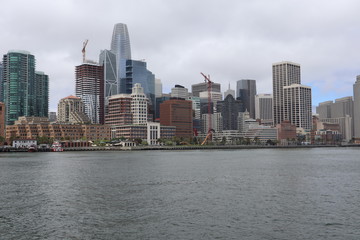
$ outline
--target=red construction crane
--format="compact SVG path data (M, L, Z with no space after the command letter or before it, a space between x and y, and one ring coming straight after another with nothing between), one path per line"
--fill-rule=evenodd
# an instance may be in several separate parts
M205 140L210 139L211 139L212 131L213 131L212 126L212 111L211 106L212 100L211 96L212 88L212 83L214 83L210 80L210 76L209 75L207 76L201 72L201 74L204 78L204 80L207 84L208 96L208 130L207 134L208 134Z
M87 38L83 43L82 53L83 55L83 63L85 63L86 48L88 42Z

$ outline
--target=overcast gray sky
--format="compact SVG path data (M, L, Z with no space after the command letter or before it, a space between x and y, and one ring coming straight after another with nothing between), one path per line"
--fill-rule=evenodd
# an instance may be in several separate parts
M50 78L50 111L56 111L58 101L62 98L75 93L75 66L82 63L82 42L88 38L87 58L97 61L101 49L109 49L114 23L127 23L129 31L133 59L145 59L149 70L162 80L164 92L168 92L176 83L191 89L191 84L202 82L203 78L199 72L210 74L212 80L222 84L222 91L227 90L229 82L233 90L236 85L236 81L242 79L256 79L258 93L272 93L272 64L286 60L301 64L302 83L313 88L313 106L323 101L352 95L352 86L360 72L360 14L360 0L304 0L300 1L290 0L133 0L14 0L8 1L2 0L0 11L1 33L0 51L2 55L13 49L26 50L36 56L37 70L46 72Z

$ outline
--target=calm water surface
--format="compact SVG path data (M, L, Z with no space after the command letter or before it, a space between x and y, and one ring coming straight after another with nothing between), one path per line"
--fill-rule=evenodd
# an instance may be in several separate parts
M317 149L290 149L228 150L191 151L91 152L29 153L0 153L0 239L353 239L360 240L360 148L319 148Z

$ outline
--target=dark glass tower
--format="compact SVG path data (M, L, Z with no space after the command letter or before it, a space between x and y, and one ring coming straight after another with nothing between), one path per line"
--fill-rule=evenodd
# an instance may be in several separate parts
M245 80L238 80L237 83L236 92L237 100L241 100L241 101L246 109L250 114L250 117L254 119L255 117L255 105L256 85L256 81L247 79Z

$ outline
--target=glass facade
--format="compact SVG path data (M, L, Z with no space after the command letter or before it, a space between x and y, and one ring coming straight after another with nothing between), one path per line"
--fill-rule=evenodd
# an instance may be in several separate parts
M104 50L100 52L99 60L99 64L103 66L104 68L105 91L105 95L103 96L107 97L118 94L118 85L119 85L117 77L117 76L116 55L112 52L108 50Z
M10 51L5 55L3 57L3 80L2 84L3 88L1 90L4 102L6 106L6 124L11 125L17 120L19 116L33 116L48 117L48 99L48 87L48 79L47 75L42 74L42 77L37 78L35 71L35 57L28 52L24 51ZM39 99L38 99L37 95L41 95Z

